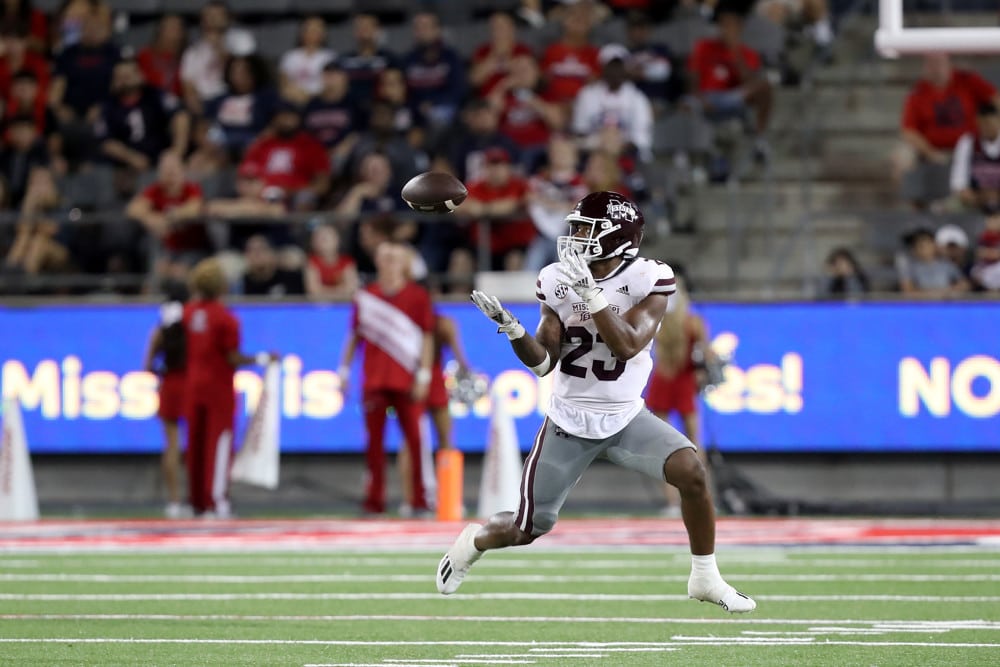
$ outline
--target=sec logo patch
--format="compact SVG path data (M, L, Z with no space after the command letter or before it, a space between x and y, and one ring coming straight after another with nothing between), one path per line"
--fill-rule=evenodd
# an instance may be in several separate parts
M567 285L562 283L560 283L555 286L554 293L557 298L561 299L565 298L567 294L569 289Z

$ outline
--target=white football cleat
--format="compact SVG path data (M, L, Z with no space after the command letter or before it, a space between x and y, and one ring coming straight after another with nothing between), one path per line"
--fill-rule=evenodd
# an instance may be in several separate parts
M475 534L483 527L479 524L471 523L465 527L456 540L440 561L436 575L436 583L438 591L445 596L456 592L471 567L485 553L476 549L474 545Z
M689 597L701 601L716 604L731 613L745 613L752 612L756 607L756 602L727 583L721 578L710 579L702 577L693 577L689 579L688 588Z

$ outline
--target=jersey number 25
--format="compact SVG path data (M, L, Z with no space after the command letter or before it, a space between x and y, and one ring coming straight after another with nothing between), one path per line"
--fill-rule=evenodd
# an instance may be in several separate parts
M573 363L592 351L595 343L604 344L599 334L595 336L584 327L574 326L566 329L564 337L569 344L578 343L576 347L570 351L562 358L559 371L578 378L585 378L589 369L585 366ZM599 381L611 381L616 380L625 372L626 362L621 360L615 360L614 367L608 368L605 361L597 359L592 362L590 370Z

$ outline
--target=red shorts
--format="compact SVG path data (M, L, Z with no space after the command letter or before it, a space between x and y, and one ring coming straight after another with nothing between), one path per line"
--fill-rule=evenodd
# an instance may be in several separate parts
M674 411L683 416L693 414L696 410L697 382L694 372L684 372L677 376L672 378L665 377L654 370L651 376L647 391L646 404L649 410L657 414L668 414Z
M184 400L185 378L184 372L169 372L161 378L159 390L159 406L158 415L162 420L175 422L183 419L185 406Z
M449 407L449 398L445 383L445 378L444 374L440 368L437 367L432 370L432 374L425 405L426 409L430 410Z

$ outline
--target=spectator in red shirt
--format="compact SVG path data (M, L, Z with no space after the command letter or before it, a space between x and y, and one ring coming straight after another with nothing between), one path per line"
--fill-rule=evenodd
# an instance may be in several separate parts
M588 42L592 24L592 16L590 3L580 2L566 8L563 18L563 34L561 40L552 44L545 50L541 63L543 77L546 81L549 99L561 103L570 104L583 86L599 75L601 69L598 60L598 48Z
M257 181L262 185L265 199L284 199L293 210L313 210L318 200L327 192L330 171L329 160L324 146L301 128L299 110L293 105L286 103L281 105L270 126L271 132L265 134L250 146L239 168L240 176Z
M565 106L557 103L550 93L541 89L538 66L531 55L519 55L512 59L509 73L495 85L489 97L490 103L501 112L499 131L517 144L521 157L521 164L527 171L533 171L536 163L544 152L551 133L561 131L566 126L568 114Z
M487 97L495 86L510 73L513 59L519 56L534 57L530 48L517 40L516 25L513 18L507 13L497 11L489 17L490 41L479 46L473 54L470 72L470 81L480 97Z
M773 97L772 89L763 71L760 56L742 42L744 16L731 8L718 8L716 15L720 37L700 40L696 43L689 60L689 69L695 79L696 94L703 105L707 117L715 122L744 117L748 109L753 111L756 131L756 142L755 149L758 159L767 158L768 150L763 136L768 127Z
M31 0L4 0L0 5L0 29L16 26L27 30L27 36L28 48L34 52L44 55L48 51L49 37L48 19L45 13L33 7Z
M340 234L334 226L327 224L321 224L314 229L311 236L311 251L305 271L305 282L306 292L310 297L326 300L339 300L352 297L358 287L359 280L356 264L353 258L341 252L340 245Z
M181 56L186 45L186 30L182 17L176 14L166 14L160 20L155 38L152 43L144 47L138 52L136 59L147 83L166 93L179 97L183 94L180 73Z
M186 450L190 504L195 514L205 518L227 518L231 516L228 494L228 482L233 442L233 426L235 410L234 373L239 366L255 364L264 365L279 358L277 354L259 353L252 357L240 352L240 325L235 316L220 300L226 289L225 275L217 259L206 259L198 263L191 271L192 300L185 306L183 318L185 332L187 362L185 379L187 442Z
M526 180L516 174L511 164L510 155L502 147L486 150L486 165L484 179L468 184L469 197L456 213L467 219L490 218L507 218L499 221L491 221L489 233L491 267L479 267L480 270L518 270L522 267L524 252L536 235L535 226L525 214L528 185ZM476 224L470 228L470 241L474 252L478 251L480 225Z
M417 516L429 513L420 454L422 441L419 422L431 378L433 313L430 297L426 290L407 278L411 260L410 251L402 244L386 240L377 247L375 260L377 272L376 281L357 293L352 321L352 331L347 340L338 372L342 385L341 391L346 393L351 365L359 344L364 346L362 394L368 440L367 447L368 481L363 508L366 514L382 515L386 508L384 433L387 409L395 409L410 455L410 470L413 497L412 507Z
M161 279L171 281L183 281L190 267L208 255L212 249L204 226L200 221L203 211L203 195L199 184L186 180L182 158L174 151L166 151L160 156L156 181L134 196L126 208L126 215L141 224L158 245L155 273Z
M44 100L49 99L47 94L50 81L50 65L43 55L33 51L29 48L28 35L22 26L15 26L4 27L0 37L0 99L9 99L14 76L19 72L26 71L33 74L39 85Z
M975 132L976 109L983 103L992 103L1000 107L1000 96L994 86L972 71L954 69L947 53L931 53L924 56L923 77L913 87L904 105L901 124L903 144L894 156L895 175L897 179L918 162L945 165L951 160L953 150L962 134Z

